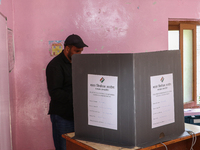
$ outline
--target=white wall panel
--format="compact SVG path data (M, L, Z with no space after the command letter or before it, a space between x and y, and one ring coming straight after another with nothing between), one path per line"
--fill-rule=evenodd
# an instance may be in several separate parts
M7 24L6 19L0 12L0 150L11 150L12 148L11 136L10 119L10 105L9 86L9 78L8 59L7 40Z

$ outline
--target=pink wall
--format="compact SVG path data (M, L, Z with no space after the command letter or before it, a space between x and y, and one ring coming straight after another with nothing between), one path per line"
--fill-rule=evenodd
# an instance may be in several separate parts
M0 0L0 12L4 14L4 16L8 17L7 18L7 27L11 29L13 29L13 13L12 0Z
M49 54L49 41L56 40L64 40L70 34L75 33L80 35L89 47L84 49L84 53L127 53L166 50L168 37L168 18L191 18L200 19L200 0L175 0L171 1L139 0L129 0L125 1L119 0L78 0L74 1L70 0L62 0L58 1L52 0L35 0L33 1L22 0L13 2L14 10L14 17L4 8L0 8L3 9L9 20L14 18L14 26L16 54L16 61L14 70L15 84L15 101L11 102L14 106L13 113L13 150L53 150L53 142L51 134L51 123L47 114L48 110L49 97L46 89L45 72L46 65L52 58ZM8 2L8 8L10 9L10 2ZM12 21L8 25L12 27ZM6 1L2 0L2 4Z

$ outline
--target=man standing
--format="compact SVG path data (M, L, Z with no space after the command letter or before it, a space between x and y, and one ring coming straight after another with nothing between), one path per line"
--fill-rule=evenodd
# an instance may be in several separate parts
M81 54L81 51L82 53L84 47L88 47L78 35L73 34L69 36L65 39L64 46L64 50L57 56L51 60L47 66L46 71L46 78L48 91L51 98L50 104L49 107L49 112L52 124L53 139L56 150L66 150L66 141L63 137L62 139L62 134L68 133L70 132L74 132L74 127L73 106L72 85L72 70L71 66L72 56L74 54Z

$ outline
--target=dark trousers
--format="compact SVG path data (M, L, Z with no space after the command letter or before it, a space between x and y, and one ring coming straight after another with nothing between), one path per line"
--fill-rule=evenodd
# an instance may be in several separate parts
M73 132L74 132L74 121L64 119L61 117L57 115L51 114L50 116L52 124L52 129L53 135L54 145L56 149L57 150L66 150L66 138L65 140L62 136L62 134Z

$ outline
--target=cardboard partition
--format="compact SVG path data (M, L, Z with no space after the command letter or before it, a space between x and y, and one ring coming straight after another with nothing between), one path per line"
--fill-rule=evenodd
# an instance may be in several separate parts
M129 147L144 147L176 138L180 136L184 131L183 93L182 92L182 77L180 51L159 51L157 52L140 53L130 54L88 54L74 55L72 59L73 93L75 125L75 137L79 139L91 141L118 146Z

